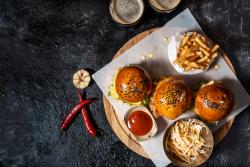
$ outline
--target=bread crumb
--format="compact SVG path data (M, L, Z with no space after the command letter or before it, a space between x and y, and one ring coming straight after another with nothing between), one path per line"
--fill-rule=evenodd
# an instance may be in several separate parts
M215 69L217 70L219 67L219 65L215 65L214 68Z
M146 56L144 54L142 57L141 55L141 60L145 60L144 61L146 60Z
M165 43L168 42L168 38L166 37L164 37L163 40Z
M150 58L153 58L154 56L153 52L152 54L151 52L149 55Z

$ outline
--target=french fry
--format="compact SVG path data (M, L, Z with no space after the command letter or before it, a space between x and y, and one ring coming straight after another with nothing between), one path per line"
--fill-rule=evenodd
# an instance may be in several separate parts
M181 46L184 46L190 37L188 34L187 36L185 36L181 43Z
M197 32L192 32L191 37L191 38L195 38L197 34Z
M211 64L212 60L218 56L218 52L217 51L219 47L219 45L214 45L211 49L208 45L208 42L205 37L200 35L195 32L191 33L193 34L186 34L181 42L179 49L176 60L175 59L174 64L176 64L185 71L188 71L196 69L205 69Z
M195 37L195 41L203 48L209 50L211 49L205 44L197 37Z
M191 47L187 49L185 49L181 52L180 56L183 56L188 53L191 52L195 51L199 49L198 47Z
M177 63L182 61L186 59L187 57L191 57L191 56L195 55L194 52L188 52L190 53L186 53L185 55L179 57L175 60Z
M220 46L216 44L215 46L214 44L214 46L211 50L210 52L213 53L216 51L217 51L217 50L219 47Z
M200 51L196 51L195 54L201 57L204 57L204 54Z
M213 59L217 57L218 55L218 53L216 52L212 54L211 58Z
M194 61L200 57L197 55L193 55L195 56L191 56L186 59L191 62Z
M198 60L198 61L196 62L201 63L207 60L208 58L208 56L204 56L204 57Z
M200 51L202 51L204 55L205 54L207 56L211 55L210 54L208 51L201 47L199 47Z
M192 68L193 67L189 66L185 68L184 71L188 71L192 69Z
M182 50L183 51L179 52L179 55L180 57L184 55L192 49L188 49L182 48Z
M199 65L198 64L194 62L190 62L188 65L195 68L199 68Z
M200 64L198 65L200 65L202 70L205 70L207 67L208 66L204 63Z
M201 40L205 43L206 42L206 38L203 36L202 35Z

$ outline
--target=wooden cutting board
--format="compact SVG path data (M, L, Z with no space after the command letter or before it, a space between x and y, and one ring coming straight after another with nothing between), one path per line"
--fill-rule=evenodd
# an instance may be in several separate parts
M105 112L108 120L113 130L120 140L129 148L138 154L146 158L150 158L148 156L141 146L136 142L126 126L126 125L122 118L119 117L116 113L112 106L109 102L107 98L103 95L103 100ZM143 32L130 39L130 40L121 47L115 55L113 59L117 58L119 56L134 45L143 39L154 31L158 29L159 28L155 28ZM215 144L218 144L225 136L231 127L234 121L234 117L224 125L213 134L214 136L214 140ZM235 72L233 66L228 57L225 53L223 53L223 57L232 70Z

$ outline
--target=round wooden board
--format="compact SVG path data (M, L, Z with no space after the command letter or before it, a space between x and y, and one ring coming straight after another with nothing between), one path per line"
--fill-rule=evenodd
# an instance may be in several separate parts
M148 156L141 146L134 140L132 135L129 132L128 128L127 128L125 123L122 118L119 117L116 113L112 106L109 102L107 98L103 95L103 100L105 112L108 120L113 130L118 137L125 145L138 154L146 158L150 158ZM158 29L159 28L155 28L143 32L137 35L124 44L118 51L114 57L114 59L119 56L127 50L150 34L154 31ZM224 137L227 133L231 127L234 121L234 118L233 118L215 132L214 133L214 139L215 145L219 143ZM223 57L233 71L235 72L233 66L228 57L225 53L223 53Z

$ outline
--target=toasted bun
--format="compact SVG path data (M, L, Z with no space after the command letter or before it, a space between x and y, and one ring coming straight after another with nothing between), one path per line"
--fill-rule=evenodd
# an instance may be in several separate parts
M206 85L199 90L196 97L195 102L195 112L202 118L207 121L218 121L226 117L228 114L232 109L234 101L233 98L233 94L221 84L219 83L212 83L214 84L210 84Z
M128 102L138 102L143 100L150 95L152 88L152 81L150 77L145 70L138 66L127 66L129 67L124 67L120 69L116 77L115 88L117 93L121 100Z
M163 116L169 119L175 119L185 112L189 107L192 100L192 95L190 91L186 85L185 85L184 81L178 78L172 77L170 77L160 81L157 86L155 91L154 96L151 102L150 107L153 112L155 112L161 116Z

